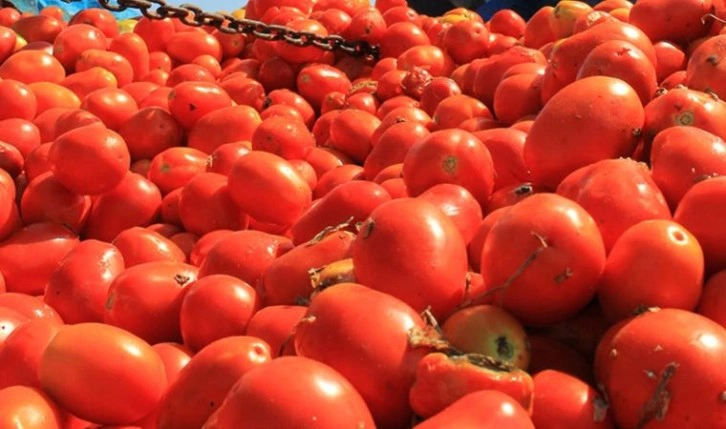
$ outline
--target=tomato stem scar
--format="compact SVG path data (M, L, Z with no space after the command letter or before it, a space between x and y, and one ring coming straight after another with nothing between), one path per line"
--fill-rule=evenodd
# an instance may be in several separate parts
M642 428L654 419L659 420L663 420L667 412L671 396L671 393L667 389L668 384L675 373L679 365L675 362L669 362L660 375L659 381L650 399L646 402L641 410L641 416L636 428Z

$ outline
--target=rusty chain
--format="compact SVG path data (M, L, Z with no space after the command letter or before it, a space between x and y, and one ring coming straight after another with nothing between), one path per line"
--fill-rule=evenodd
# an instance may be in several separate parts
M129 9L139 10L141 15L150 19L177 18L186 25L195 26L211 26L224 33L233 34L243 34L247 36L268 41L282 41L300 47L314 46L327 51L341 51L355 57L362 57L369 60L376 60L379 56L379 47L364 41L354 41L348 40L338 35L320 36L310 32L297 31L284 26L269 24L257 20L236 18L230 14L207 12L197 6L189 4L184 4L177 6L167 4L165 0L98 0L101 6L109 11L120 12ZM78 0L62 0L68 4Z

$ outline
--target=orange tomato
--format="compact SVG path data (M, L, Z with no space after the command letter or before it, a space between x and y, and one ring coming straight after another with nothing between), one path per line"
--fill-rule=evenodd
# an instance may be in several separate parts
M0 65L0 78L5 79L12 79L27 84L35 82L44 82L59 83L65 78L66 74L64 67L55 57L43 51L37 50L22 50L14 53Z

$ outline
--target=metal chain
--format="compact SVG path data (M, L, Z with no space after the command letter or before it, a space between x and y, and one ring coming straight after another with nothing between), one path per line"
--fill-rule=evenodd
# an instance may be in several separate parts
M314 46L327 51L341 51L355 57L362 57L369 60L377 60L379 56L379 47L364 41L354 41L348 40L338 35L320 36L314 33L299 31L280 25L267 24L261 21L248 19L239 19L229 14L207 12L194 5L186 4L175 6L167 4L165 0L98 0L101 6L109 11L120 12L129 9L137 9L145 17L158 20L169 18L176 18L187 25L198 27L203 26L211 26L224 33L233 34L241 34L268 41L282 41L300 47ZM79 0L62 0L68 4Z

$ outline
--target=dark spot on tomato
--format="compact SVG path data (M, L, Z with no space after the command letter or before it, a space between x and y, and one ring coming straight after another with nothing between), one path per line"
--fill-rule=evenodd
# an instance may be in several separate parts
M191 111L195 111L197 108L195 104L191 103L189 103L189 110Z
M455 174L458 168L458 160L456 156L451 155L447 157L442 161L442 167L444 171L448 174Z

